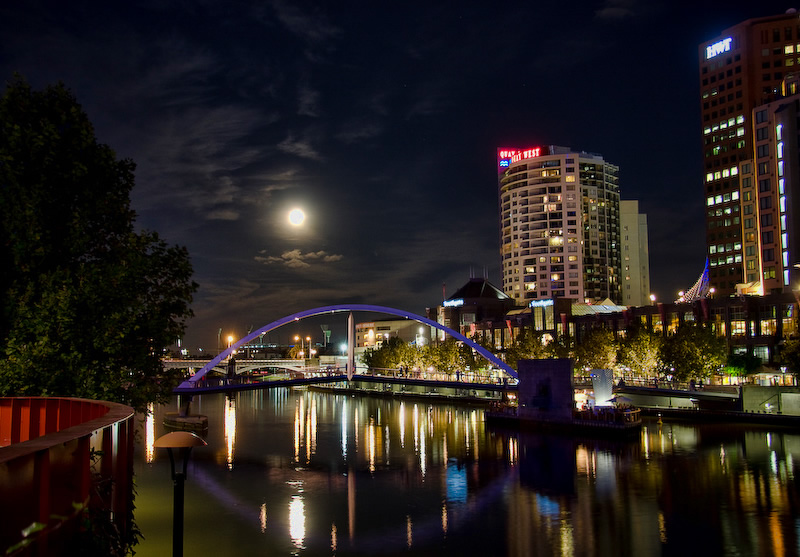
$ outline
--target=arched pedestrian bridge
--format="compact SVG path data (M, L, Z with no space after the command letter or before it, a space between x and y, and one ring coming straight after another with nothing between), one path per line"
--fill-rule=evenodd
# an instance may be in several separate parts
M175 393L184 393L194 391L208 373L232 355L237 349L263 334L293 322L301 320L306 318L330 313L349 312L348 321L348 358L346 371L348 379L352 379L355 369L355 341L353 312L366 312L387 314L413 320L445 332L454 338L465 343L487 360L514 379L518 377L516 371L489 351L466 337L460 333L422 316L406 311L388 307L362 304L344 304L340 305L325 306L298 312L275 321L256 330L241 338L204 365L197 373L182 383L175 389Z

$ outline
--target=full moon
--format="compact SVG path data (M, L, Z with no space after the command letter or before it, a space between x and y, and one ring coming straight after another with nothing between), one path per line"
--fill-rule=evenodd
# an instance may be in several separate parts
M289 223L294 226L299 226L305 221L305 215L301 209L297 209L297 208L290 211L288 217Z

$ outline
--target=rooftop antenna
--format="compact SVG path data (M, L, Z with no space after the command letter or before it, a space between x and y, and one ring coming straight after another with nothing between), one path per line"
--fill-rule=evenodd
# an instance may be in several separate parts
M442 298L444 302L446 299L446 284L444 281L442 284Z

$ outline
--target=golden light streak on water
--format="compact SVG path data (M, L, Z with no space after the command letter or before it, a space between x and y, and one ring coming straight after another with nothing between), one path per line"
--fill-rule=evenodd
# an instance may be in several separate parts
M419 451L419 412L418 405L414 403L413 412L413 421L414 443L414 447L415 451Z
M311 412L311 430L309 436L311 440L311 455L316 454L317 442L317 398L312 399Z
M424 419L419 425L419 452L420 470L423 480L425 478L427 470L427 460L425 426Z
M303 499L301 495L293 495L289 505L289 516L290 536L294 545L298 549L304 549L305 527L305 511Z
M348 470L347 492L348 506L348 516L349 536L351 541L353 541L355 536L356 519L356 494L355 473L352 465Z
M152 463L154 459L155 426L154 403L149 403L147 407L147 414L145 424L145 459L146 463Z
M559 531L560 535L560 545L561 555L565 557L572 557L575 553L575 549L574 530L569 519L567 518L561 518Z
M266 503L262 503L260 507L259 517L261 529L262 534L266 532L267 520Z
M346 461L347 453L347 403L345 398L342 406L341 425L341 448L342 456Z
M299 401L295 408L294 427L294 458L295 462L299 462L300 448L300 435L301 437L300 428L301 428L300 421L301 417L300 412L300 404Z
M337 529L335 523L331 525L331 543L330 545L331 551L335 552L337 549Z
M410 515L407 515L406 520L407 518L406 528L407 532L407 547L411 549L413 542L413 534L412 536L413 528L412 521Z
M786 555L786 547L784 541L784 535L779 514L773 511L770 515L769 522L769 529L771 533L772 546L773 548L772 555Z
M479 457L479 442L478 435L479 431L478 424L478 413L475 409L471 413L472 428L474 441L473 445L474 449L473 456L477 461Z
M234 399L226 397L226 407L224 425L224 433L227 449L227 457L226 459L228 471L233 469L236 426L236 409Z
M388 423L384 429L384 454L385 460L384 464L388 466L390 463L390 431Z
M442 520L442 531L445 536L446 536L448 527L448 516L446 503L442 503L442 512L441 516Z
M667 536L666 523L663 511L659 511L658 516L659 533L660 543L667 543Z
M515 437L510 437L508 445L508 460L511 465L516 465L518 458L518 441Z
M405 447L405 403L401 401L399 411L399 418L400 438L401 448Z
M371 417L368 426L367 434L368 444L368 450L369 468L370 472L374 473L376 469L375 464L375 429L374 418Z

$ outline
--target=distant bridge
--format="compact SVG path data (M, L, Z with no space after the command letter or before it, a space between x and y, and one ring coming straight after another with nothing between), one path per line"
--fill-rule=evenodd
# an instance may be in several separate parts
M308 369L305 364L305 360L291 359L242 359L236 359L235 372L241 374L257 371L276 370L285 370L289 371L302 372ZM209 364L209 360L168 359L163 361L163 364L166 369L200 369ZM227 366L227 362L220 362L208 371L215 371L219 373L226 374L228 370Z
M212 370L218 367L240 347L263 334L295 321L327 313L350 312L348 319L348 355L346 373L348 379L352 379L355 372L355 343L354 324L352 312L356 311L388 314L414 320L445 332L456 339L465 343L488 361L513 378L519 378L516 371L485 348L472 341L460 333L431 320L419 315L390 307L359 304L345 304L341 305L326 306L303 311L282 318L256 330L238 340L214 358L206 363L197 373L182 383L175 389L175 393L185 393L196 388L199 382Z

